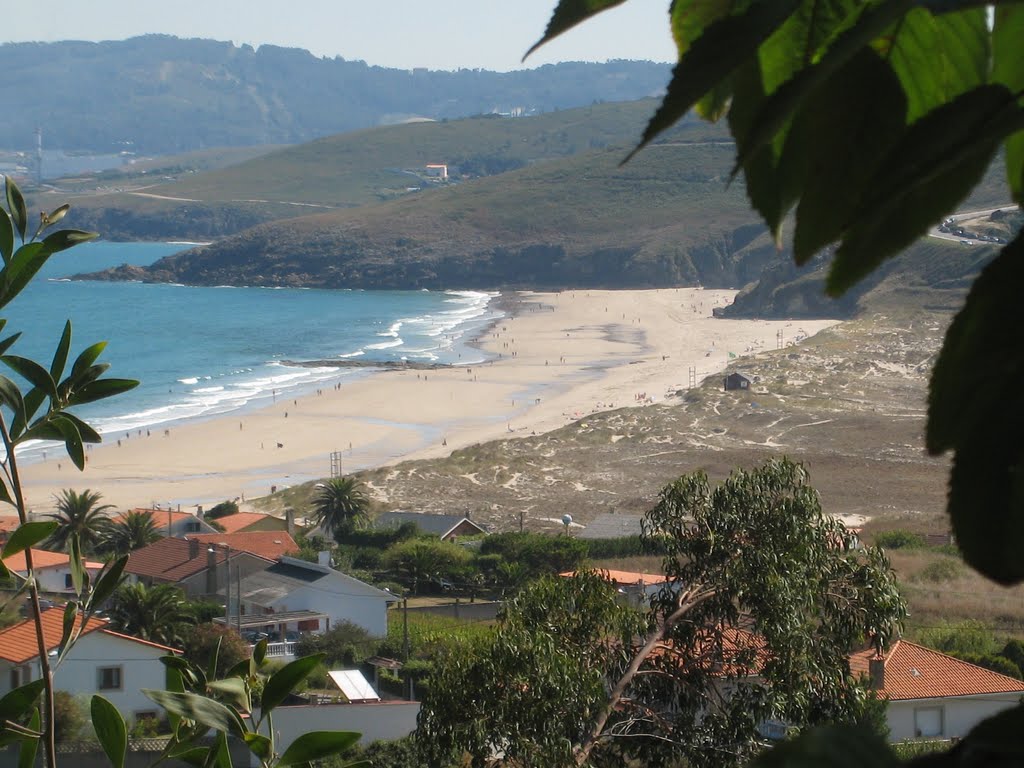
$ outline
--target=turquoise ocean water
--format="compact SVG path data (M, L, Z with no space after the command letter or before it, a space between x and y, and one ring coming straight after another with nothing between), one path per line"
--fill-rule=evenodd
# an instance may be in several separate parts
M39 278L0 314L9 319L5 332L25 332L10 353L31 357L48 365L67 318L73 323L72 358L87 345L103 339L110 342L101 359L111 363L110 376L139 379L140 387L126 394L82 408L77 412L104 434L165 427L188 420L207 418L270 404L275 396L293 396L371 373L361 368L299 367L282 365L282 360L346 359L476 363L486 358L482 352L466 345L499 314L490 303L494 295L477 292L365 291L271 288L191 287L181 285L69 281L69 275L127 263L143 265L188 246L180 244L95 242L55 255Z

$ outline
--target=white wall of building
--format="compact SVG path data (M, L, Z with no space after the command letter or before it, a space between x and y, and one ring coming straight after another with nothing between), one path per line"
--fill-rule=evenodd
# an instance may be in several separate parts
M337 622L347 620L364 628L374 637L384 637L387 633L387 601L373 594L359 594L347 585L338 581L333 574L309 585L296 589L275 603L273 607L276 612L303 610L311 610L329 615L332 628Z
M126 639L100 631L94 631L80 638L56 671L54 676L55 688L88 698L97 693L109 700L127 720L133 721L138 712L161 712L161 708L141 693L141 689L164 689L166 685L165 667L158 659L167 652L159 648ZM105 667L120 667L121 687L116 690L100 690L100 670Z
M300 735L311 731L330 730L353 731L361 733L360 744L366 744L379 740L393 740L406 736L415 730L420 706L419 702L395 701L360 704L331 704L277 707L273 712L276 751L281 754Z
M918 726L925 723L940 721L942 732L932 737L947 739L964 737L972 728L983 720L1003 710L1016 705L1021 699L1019 694L1010 693L971 697L957 697L904 701L889 701L887 713L891 741L901 741L931 736L931 734L918 734Z
M66 593L74 593L74 588L70 584L69 578L71 574L70 565L61 565L39 568L35 569L35 574L40 587L43 592ZM94 581L101 568L87 568L90 578Z

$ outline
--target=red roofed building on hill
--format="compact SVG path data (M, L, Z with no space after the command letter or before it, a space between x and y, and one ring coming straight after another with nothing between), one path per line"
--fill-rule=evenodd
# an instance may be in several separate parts
M205 521L212 526L222 528L224 533L233 533L263 531L288 531L288 520L267 514L254 512L239 512Z
M211 533L217 530L196 514L166 509L137 508L130 511L137 513L148 514L151 518L157 531L163 536L182 537L190 533ZM124 515L116 515L111 518L112 523L117 523L123 520Z
M159 658L169 653L181 653L176 649L109 630L107 621L90 617L77 642L54 673L54 687L76 696L88 697L96 693L103 695L131 722L140 717L158 716L159 708L140 691L144 688L161 689L166 688L166 671ZM30 619L0 631L0 696L41 676L35 623ZM41 621L47 653L51 654L59 648L63 627L63 609L52 608L42 612Z
M212 597L226 584L229 571L232 579L243 578L252 573L264 570L272 564L273 560L248 552L234 549L215 543L208 543L180 538L164 538L148 546L132 551L124 571L128 582L139 582L149 585L165 583L180 586L189 598ZM222 539L225 534L215 534Z
M36 579L41 590L48 593L74 593L69 555L65 553L57 553L33 548L31 552ZM4 564L11 572L23 579L27 577L27 565L25 553L20 552L2 560ZM102 562L85 561L83 566L93 580L103 567Z
M186 540L199 542L205 546L216 545L226 546L233 551L248 552L269 560L276 560L285 555L294 555L299 552L299 546L289 534L283 531L249 531L234 533L192 534L186 536Z
M908 641L900 640L881 657L872 648L850 656L851 671L867 678L881 697L888 699L887 719L893 741L921 738L961 738L983 719L1019 703L1024 693L1024 681L1003 675Z

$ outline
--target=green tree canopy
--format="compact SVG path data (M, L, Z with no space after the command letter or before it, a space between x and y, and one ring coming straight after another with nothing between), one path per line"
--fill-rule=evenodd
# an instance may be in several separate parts
M64 488L56 498L57 512L48 516L58 523L58 527L49 538L46 543L47 548L57 551L69 550L72 539L77 538L84 553L101 548L111 528L111 521L106 511L113 509L113 505L99 503L102 497L101 493L87 489L81 492Z
M394 572L409 585L415 595L424 584L433 579L453 579L472 559L472 555L464 548L459 545L434 539L417 538L399 543L387 550L384 557L384 565Z
M123 514L120 519L110 524L105 533L102 543L102 550L119 554L124 554L146 546L160 539L161 535L152 515L142 511L132 510Z
M143 639L180 648L186 637L190 635L189 620L191 616L182 591L173 585L165 584L149 587L140 583L121 585L112 597L109 612L110 620L118 631Z
M352 477L334 477L317 484L312 500L312 518L323 528L331 533L339 543L350 533L364 524L368 520L370 501L359 481Z
M724 766L745 763L764 742L758 727L772 719L797 726L862 720L871 704L861 683L850 675L848 652L869 642L882 647L893 638L906 612L884 552L874 548L848 550L852 537L841 523L824 514L802 467L783 458L749 471L738 470L714 489L702 472L684 476L663 490L659 504L646 516L646 536L659 538L666 552L664 567L669 580L648 611L641 613L617 601L615 590L595 573L528 586L506 611L493 640L457 650L440 662L420 719L424 748L434 761L447 754L467 752L478 766L496 749L513 758L513 764L551 766L625 764L663 765L682 758L691 766Z

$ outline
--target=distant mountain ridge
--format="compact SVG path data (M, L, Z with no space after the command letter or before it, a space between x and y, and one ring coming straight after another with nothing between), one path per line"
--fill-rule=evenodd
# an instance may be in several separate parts
M419 117L436 120L520 109L544 112L600 102L631 100L660 93L668 80L671 65L650 62L566 63L504 73L475 70L443 71L390 69L337 58L319 58L304 50L265 45L257 49L218 41L151 35L120 41L99 42L11 43L0 45L0 101L13 106L0 124L0 147L14 149L34 148L36 126L42 126L46 146L98 152L129 150L166 155L205 147L300 143L331 134Z

